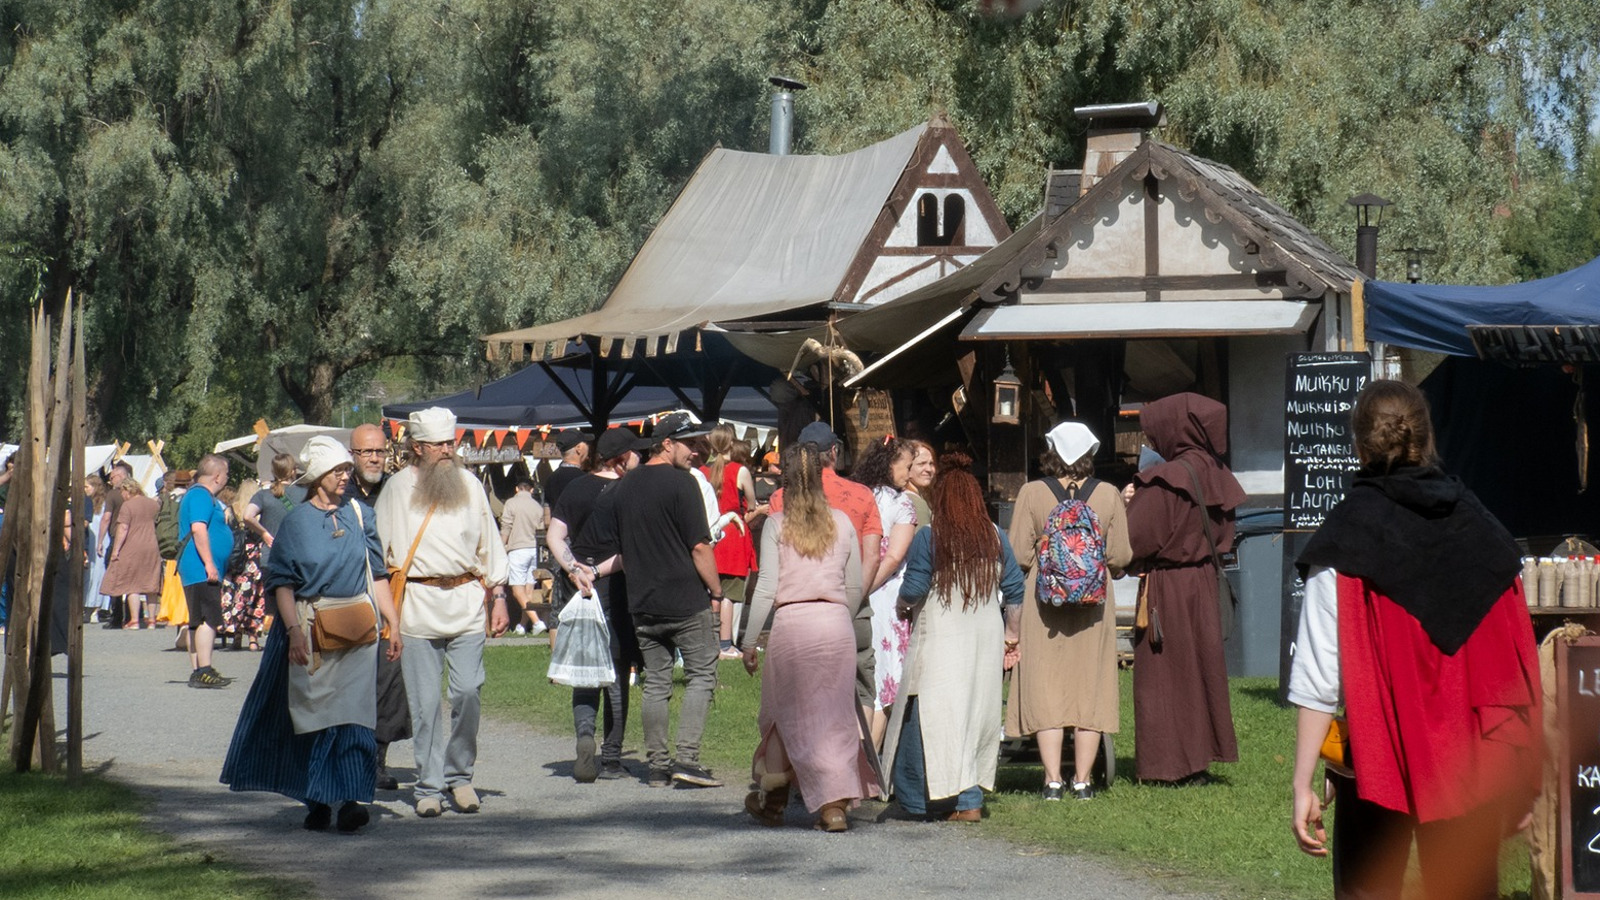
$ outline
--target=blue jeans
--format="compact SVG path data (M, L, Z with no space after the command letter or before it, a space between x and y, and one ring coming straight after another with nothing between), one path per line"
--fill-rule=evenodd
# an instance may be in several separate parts
M672 690L674 650L681 654L684 666L685 687L680 712L676 749L677 762L698 765L700 742L717 681L718 641L718 620L709 606L688 618L672 619L649 616L635 616L635 624L645 668L645 681L642 692L642 716L648 762L652 770L666 769L674 758L668 753L669 705Z
M895 798L906 812L915 815L942 815L953 811L981 809L983 805L983 792L979 786L968 787L952 798L929 799L927 786L923 735L921 730L917 696L901 698L908 704L891 773Z

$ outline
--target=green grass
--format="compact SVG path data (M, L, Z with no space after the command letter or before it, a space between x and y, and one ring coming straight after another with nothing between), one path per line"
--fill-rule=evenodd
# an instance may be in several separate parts
M1327 897L1332 892L1329 862L1300 854L1288 828L1294 713L1277 705L1275 679L1232 679L1233 714L1240 750L1239 763L1214 765L1215 784L1179 788L1138 784L1132 780L1134 745L1131 672L1122 672L1122 731L1117 737L1118 777L1113 789L1091 802L1047 803L1037 798L1043 770L1025 763L1002 765L984 829L1029 851L1087 854L1143 876L1224 895L1279 900ZM483 701L490 714L514 718L551 734L571 734L570 690L549 684L544 675L550 654L543 640L492 647L487 654L488 679ZM701 758L731 784L744 781L758 736L755 723L759 704L759 679L748 678L738 660L720 663L720 684L707 726ZM1519 839L1505 845L1501 897L1527 898L1529 877L1525 847ZM642 744L635 687L626 748L638 752Z
M168 900L220 900L224 898L285 898L307 896L303 891L276 880L245 874L202 851L176 849L172 841L147 829L141 822L142 802L130 789L97 777L86 777L80 786L70 789L62 778L37 774L18 775L8 769L0 774L0 897L87 900Z

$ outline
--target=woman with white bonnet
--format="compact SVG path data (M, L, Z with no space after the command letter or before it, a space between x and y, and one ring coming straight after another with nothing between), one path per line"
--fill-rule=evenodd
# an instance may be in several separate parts
M400 657L402 641L387 582L373 576L385 572L373 513L346 499L344 491L354 466L344 446L323 435L309 440L299 455L308 501L294 507L280 523L263 583L276 602L276 614L255 678L233 734L221 778L232 790L277 792L307 805L304 828L323 831L336 822L339 832L353 832L369 822L369 813L361 804L373 801L377 762L374 732L376 719L377 626L389 623L389 660ZM324 617L321 640L313 640L318 617Z
M1019 645L1007 651L1016 656L1004 729L1009 737L1035 736L1044 769L1044 800L1060 800L1068 790L1079 800L1094 797L1091 774L1103 733L1115 734L1119 726L1119 691L1114 604L1109 595L1109 579L1118 576L1131 557L1124 501L1115 486L1093 479L1093 458L1101 443L1086 425L1063 421L1046 434L1047 448L1038 461L1044 478L1024 484L1017 496L1008 536L1026 580ZM1037 571L1048 519L1059 504L1068 497L1085 500L1098 521L1107 571L1106 599L1093 606L1052 605L1039 599ZM1070 783L1063 778L1062 757L1066 728L1074 731L1073 767Z

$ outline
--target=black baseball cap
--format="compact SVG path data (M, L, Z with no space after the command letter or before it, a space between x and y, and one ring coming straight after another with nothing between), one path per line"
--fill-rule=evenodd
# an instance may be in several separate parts
M708 434L711 429L700 423L696 423L687 412L675 412L664 417L656 422L651 435L651 443L657 443L665 439L680 441L688 438Z
M597 441L596 452L599 460L610 460L621 456L630 451L640 451L648 449L652 442L650 439L640 437L624 427L613 427L602 433Z
M552 440L563 453L569 451L582 443L591 443L595 440L592 435L572 429L557 431Z

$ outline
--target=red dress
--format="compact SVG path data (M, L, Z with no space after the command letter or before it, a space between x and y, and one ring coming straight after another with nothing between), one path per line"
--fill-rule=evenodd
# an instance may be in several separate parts
M723 530L713 548L719 575L744 578L757 568L753 543L747 529L741 529L738 524L730 523ZM719 513L737 512L742 519L748 511L744 497L739 487L739 475L745 469L740 463L729 461L724 466L722 483L718 488L717 494ZM710 467L701 467L701 471L710 479L711 472Z

